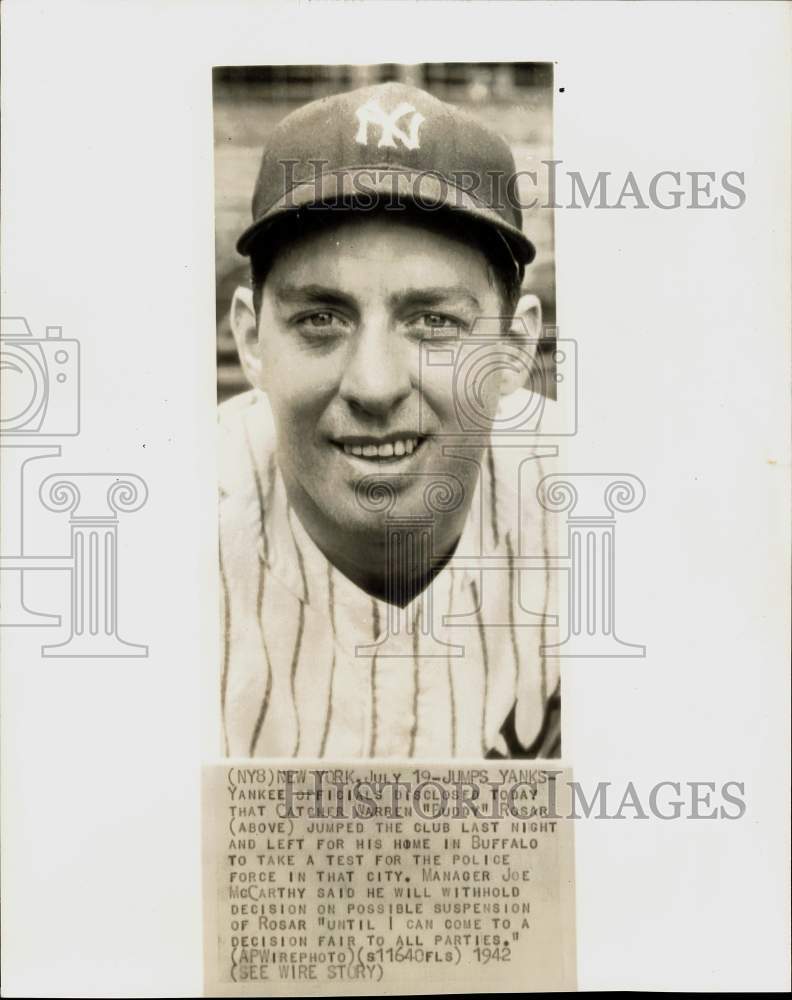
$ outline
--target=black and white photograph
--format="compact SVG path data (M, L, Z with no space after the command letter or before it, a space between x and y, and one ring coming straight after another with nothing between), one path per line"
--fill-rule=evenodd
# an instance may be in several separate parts
M548 202L546 162L552 159L553 64L437 64L416 65L218 67L214 72L221 578L223 643L219 687L225 753L232 756L469 758L558 757L560 752L559 658L553 656L558 616L549 562L555 526L536 492L554 457L563 353L556 350L553 212Z

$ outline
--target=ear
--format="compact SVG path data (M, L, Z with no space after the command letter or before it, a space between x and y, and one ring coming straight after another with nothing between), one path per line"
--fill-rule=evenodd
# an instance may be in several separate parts
M501 343L507 347L514 363L503 369L501 377L501 395L507 395L532 383L538 343L542 333L542 319L541 302L537 296L526 292L519 300L508 332Z
M229 321L234 337L240 361L245 374L252 385L263 390L265 373L260 356L257 320L253 300L253 294L250 288L238 286L235 291L231 303Z

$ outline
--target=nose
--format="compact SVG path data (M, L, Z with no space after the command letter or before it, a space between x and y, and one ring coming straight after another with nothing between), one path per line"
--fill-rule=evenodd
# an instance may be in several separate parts
M353 408L375 417L385 416L409 396L412 388L409 348L384 322L360 329L351 346L339 389L340 396Z

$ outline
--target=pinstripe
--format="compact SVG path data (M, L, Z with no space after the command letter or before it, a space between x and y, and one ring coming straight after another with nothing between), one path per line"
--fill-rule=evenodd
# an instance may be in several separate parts
M223 600L223 621L221 693L221 716L225 753L226 757L230 755L227 727L226 708L227 689L230 660L230 641L231 615L230 596L223 558L222 540L220 537L218 547L220 576Z
M485 756L487 752L486 739L486 710L489 692L489 665L488 654L478 592L475 581L471 580L470 585L476 608L476 619L482 654L482 662L484 673L484 689L482 707L481 730L481 740L482 752Z
M555 689L549 699L546 707L542 738L536 754L537 757L549 757L556 758L561 756L561 739L560 684Z
M309 604L309 596L308 583L305 568L304 558L298 543L294 532L292 519L294 514L291 506L287 506L287 519L294 547L301 579L303 592L303 601Z
M296 695L296 675L301 649L305 619L305 605L309 598L308 585L303 556L294 533L292 521L293 512L290 505L287 509L287 518L294 545L298 566L302 582L303 599L300 603L297 633L293 650L290 673L290 692L295 715L296 729L295 745L292 756L297 756L300 747L301 737L301 726Z
M490 502L491 528L493 536L494 546L499 546L499 532L497 516L497 500L494 455L491 443L487 448L487 457L489 481L490 493Z
M246 422L244 425L245 443L249 462L254 481L259 513L259 530L262 537L264 550L267 551L267 539L265 529L265 512L264 495L262 486L260 473L254 455L248 427Z
M542 547L545 569L544 577L545 581L545 587L542 622L540 628L540 650L541 700L543 709L547 701L547 668L545 652L545 647L547 639L546 632L546 617L548 613L550 586L549 549L547 527L547 513L543 508L540 510ZM540 482L543 477L543 469L541 460L537 455L537 460Z
M370 756L376 756L377 728L377 686L376 682L377 674L377 655L376 650L372 659L371 672L371 729ZM376 601L372 599L372 622L373 638L375 642L378 638L380 627L380 622L379 609Z
M332 632L332 659L328 695L328 701L325 719L325 723L320 746L320 757L324 757L326 749L332 716L333 686L336 663L336 626L335 622L333 574L332 565L328 561L328 609Z
M446 657L447 671L447 679L449 688L450 708L451 734L451 748L452 756L456 756L457 744L457 731L456 702L454 685L452 673L451 657L449 652ZM452 614L453 592L454 586L453 571L450 571L449 580L449 597L447 613L448 617Z
M269 554L265 522L265 503L260 474L254 456L247 423L245 423L245 443L254 479L259 510L259 530L262 543L262 559L259 559L259 566L256 604L259 630L267 672L265 690L251 738L249 756L254 756L256 746L269 706L272 688L272 666L264 630L263 611L266 577L266 560ZM269 479L267 494L267 502L271 499L274 488L275 476L274 456L270 455L268 467Z
M536 756L540 758L555 758L560 756L561 744L561 737L560 716L554 714L541 745L538 750Z
M294 708L296 727L296 731L295 744L292 756L297 756L300 747L301 733L301 727L296 696L296 676L302 642L305 617L305 605L301 600L299 603L299 613L297 634L293 651L290 675L290 687L291 697Z
M408 756L412 757L414 754L417 735L418 723L419 674L419 667L418 648L421 617L421 603L417 604L413 627L413 641L412 645L413 667L413 690L412 713L412 723Z
M254 728L250 743L249 756L255 756L255 749L269 706L272 688L272 666L264 630L263 613L263 602L265 590L265 578L266 572L264 560L259 560L259 568L257 598L258 620L259 629L267 670L267 677L265 691Z
M511 538L511 531L506 531L505 540L509 563L509 631L515 666L514 676L515 696L517 692L520 670L520 660L514 618L514 608L516 596L515 590L516 578L514 566L514 556Z
M261 524L261 533L266 557L269 558L269 541L266 532L266 524L263 511L271 509L276 481L276 467L274 453L269 456L267 471L267 490L262 511Z

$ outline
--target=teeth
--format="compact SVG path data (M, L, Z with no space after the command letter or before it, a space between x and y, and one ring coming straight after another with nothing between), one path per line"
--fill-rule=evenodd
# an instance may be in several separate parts
M370 444L362 445L343 444L344 452L353 456L371 458L390 458L396 456L411 455L418 446L418 439L412 438L399 440L379 445Z

